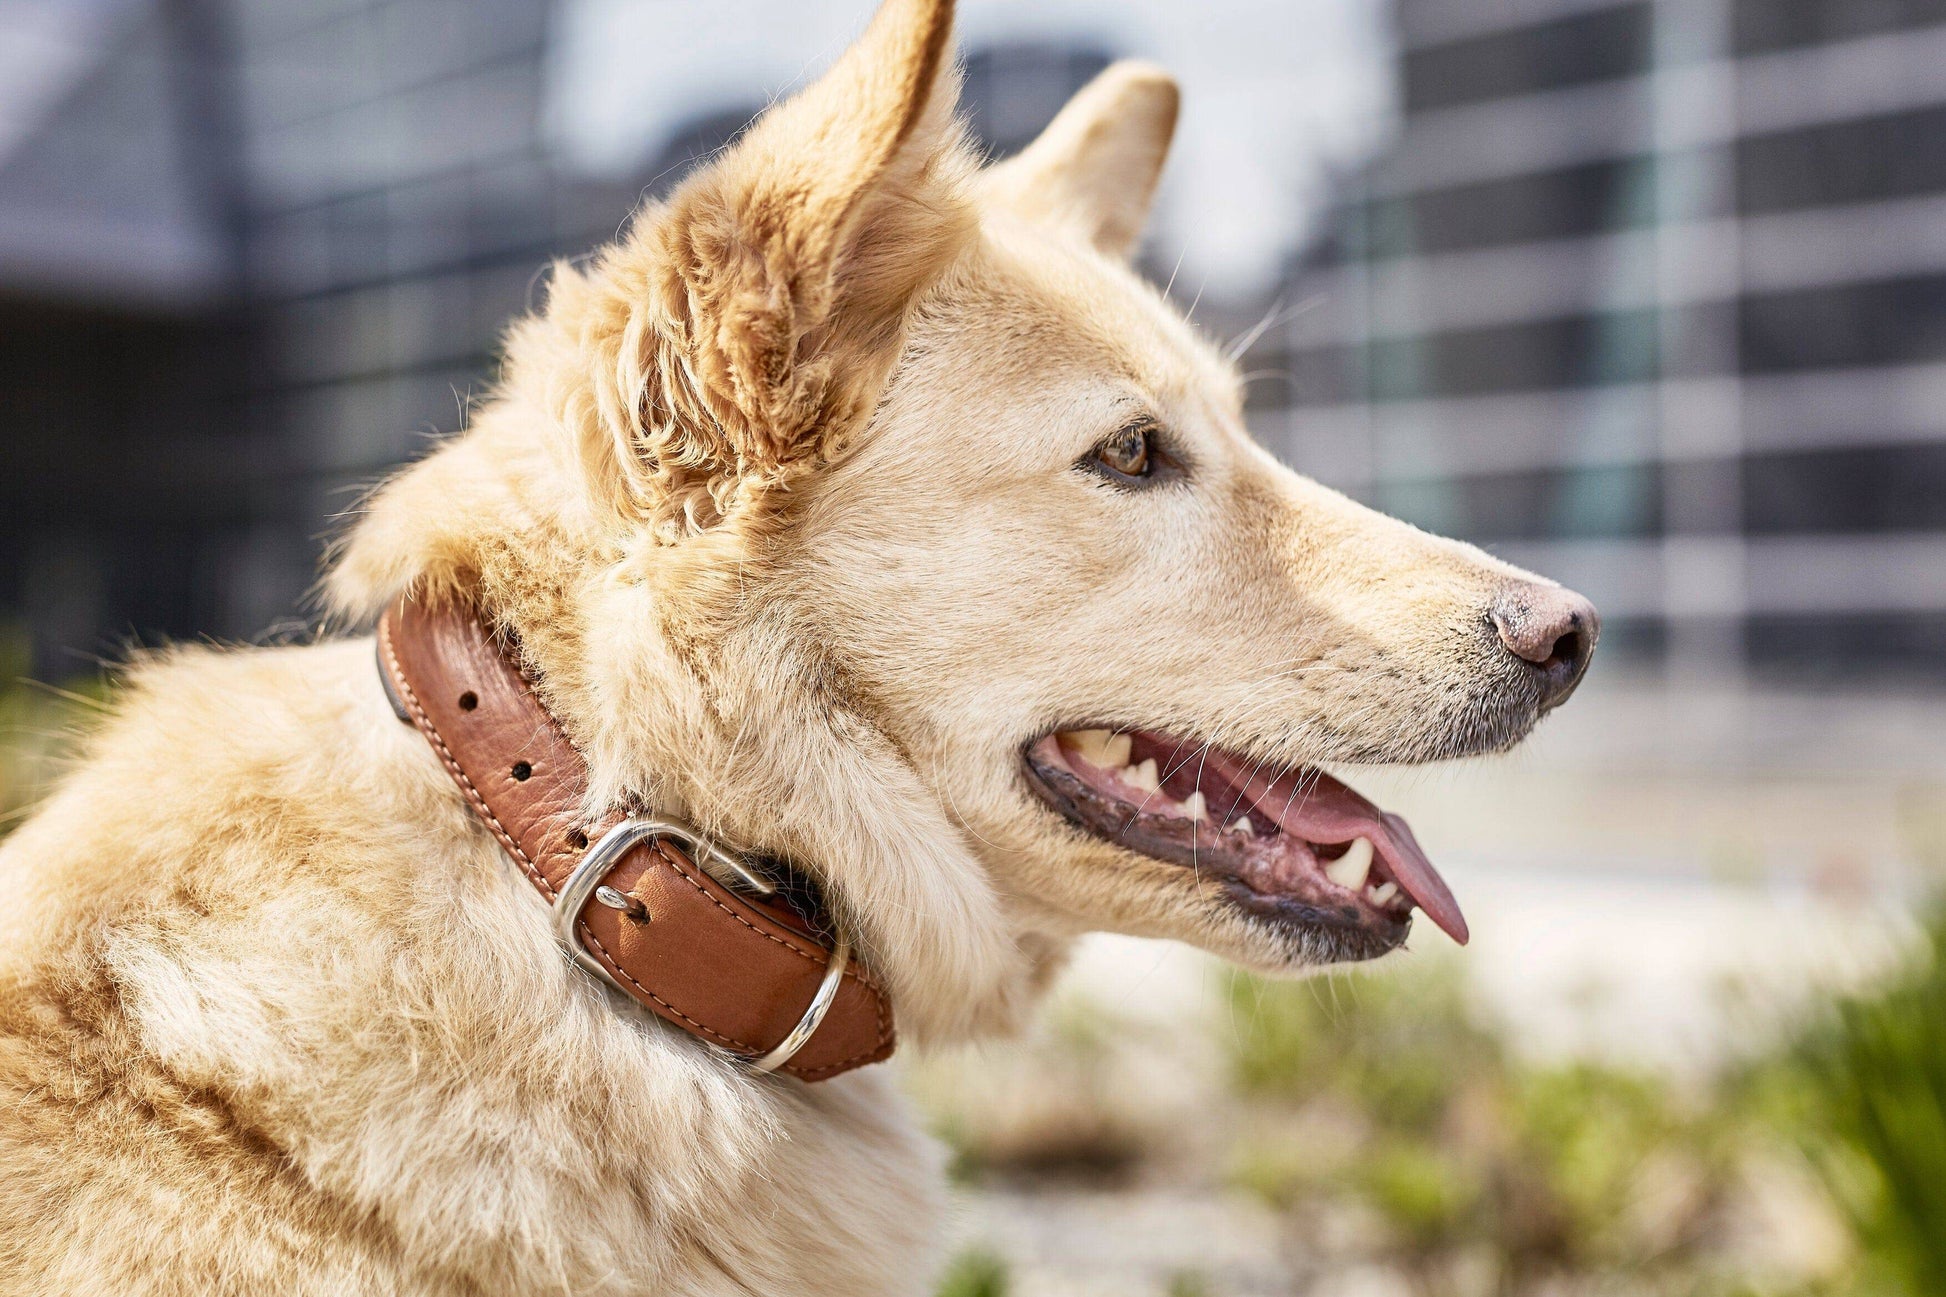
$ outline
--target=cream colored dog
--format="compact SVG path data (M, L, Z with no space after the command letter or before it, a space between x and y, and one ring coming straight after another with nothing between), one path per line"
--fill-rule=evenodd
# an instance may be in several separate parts
M594 807L636 798L813 874L893 1000L907 1042L948 1042L1017 1024L1076 935L1096 928L1183 939L1265 971L1378 954L1402 940L1414 904L1462 938L1464 921L1406 830L1308 763L1427 760L1511 745L1574 686L1596 634L1586 602L1462 546L1385 519L1283 469L1245 436L1236 374L1126 266L1170 138L1177 93L1153 67L1111 67L1021 157L982 172L955 126L949 0L889 0L857 46L584 269L557 267L547 309L511 332L504 386L465 432L389 482L361 513L327 581L336 612L366 619L395 597L472 599L517 640L547 702L590 761ZM816 1085L763 1075L623 1005L553 946L541 904L380 689L369 638L246 651L181 650L139 667L84 762L0 853L0 1291L11 1293L920 1293L931 1279L940 1212L939 1161L880 1067Z

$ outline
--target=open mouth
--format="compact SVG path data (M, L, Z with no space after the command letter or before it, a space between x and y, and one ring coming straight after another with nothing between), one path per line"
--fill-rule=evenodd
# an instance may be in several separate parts
M1024 752L1030 785L1052 807L1083 830L1142 855L1189 867L1223 884L1237 903L1263 918L1340 931L1347 957L1370 957L1404 941L1415 906L1457 942L1466 943L1469 931L1456 901L1401 817L1381 810L1344 784L1312 766L1278 771L1224 749L1149 731L1087 729L1055 731L1031 743Z

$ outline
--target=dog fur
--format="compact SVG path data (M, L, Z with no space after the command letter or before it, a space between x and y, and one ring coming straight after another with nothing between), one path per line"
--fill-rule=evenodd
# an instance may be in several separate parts
M956 125L950 0L889 0L856 46L585 267L556 266L546 308L510 332L503 385L464 432L387 483L362 508L327 577L333 613L363 623L394 597L471 601L508 632L592 769L591 810L636 798L810 871L891 993L908 1047L1008 1030L1027 1012L1077 935L1097 928L1188 940L1260 970L1298 969L1341 953L1316 934L1263 924L1172 867L1075 832L1024 790L1021 745L1055 727L1091 721L1176 729L1281 763L1433 759L1517 742L1539 706L1479 628L1486 599L1523 573L1375 514L1282 468L1245 435L1236 373L1122 261L1136 241L1174 123L1177 91L1158 69L1119 63L1083 92L1026 154L983 170ZM940 1152L917 1131L886 1067L813 1086L761 1076L624 1006L559 956L536 898L378 687L369 637L297 647L171 651L136 666L78 768L0 850L0 1287L6 1293L921 1293L934 1273L941 1193ZM1134 410L1166 426L1181 479L1154 491L1125 491L1075 466Z

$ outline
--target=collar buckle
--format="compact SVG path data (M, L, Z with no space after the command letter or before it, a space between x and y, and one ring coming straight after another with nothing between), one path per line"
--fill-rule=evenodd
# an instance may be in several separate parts
M765 897L776 894L775 884L752 869L743 859L715 844L689 825L660 817L632 817L614 826L590 846L562 885L552 905L554 936L576 965L627 997L630 993L601 961L588 952L575 929L582 913L603 882L632 848L651 839L667 839L679 845L697 866L713 874L729 874L750 891ZM772 1072L793 1057L814 1035L836 997L851 954L848 936L839 928L823 978L804 1014L776 1047L757 1058L734 1054L760 1072Z

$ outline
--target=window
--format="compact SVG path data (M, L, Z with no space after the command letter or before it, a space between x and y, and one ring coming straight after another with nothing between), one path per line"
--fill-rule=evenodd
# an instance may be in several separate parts
M1855 685L1862 664L1876 675L1909 675L1934 685L1946 656L1946 615L1931 613L1886 613L1871 615L1775 615L1751 617L1744 637L1750 666L1769 677Z
M1086 84L1112 61L1107 53L1099 49L1027 42L1011 42L975 49L965 60L962 100L976 139L995 157L1011 156L1031 143L1076 90Z
M1739 335L1744 372L1761 373L1821 367L1862 366L1946 360L1946 273L1749 296L1739 305Z
M1733 7L1734 47L1738 54L1760 53L1915 27L1946 21L1946 0L1736 0Z
M1375 506L1409 522L1478 542L1571 538L1610 538L1654 535L1661 527L1659 468L1651 463L1540 469L1449 478L1395 479L1382 482L1375 493Z
M1407 52L1402 63L1407 113L1631 75L1649 67L1651 47L1650 6L1631 4Z
M1846 448L1805 453L1753 456L1743 463L1745 527L1751 534L1921 531L1946 529L1946 444Z
M1946 106L1932 106L1920 110L1862 120L1834 123L1741 140L1736 147L1738 205L1743 214L1793 210L1823 205L1883 200L1946 191Z
M1645 381L1656 377L1658 348L1657 321L1654 311L1629 311L1597 316L1568 317L1373 341L1370 350L1370 395L1376 400L1395 400Z
M1370 208L1370 244L1373 257L1433 253L1591 235L1610 230L1644 226L1654 221L1656 198L1653 158L1633 157L1582 164L1566 168L1377 201Z

